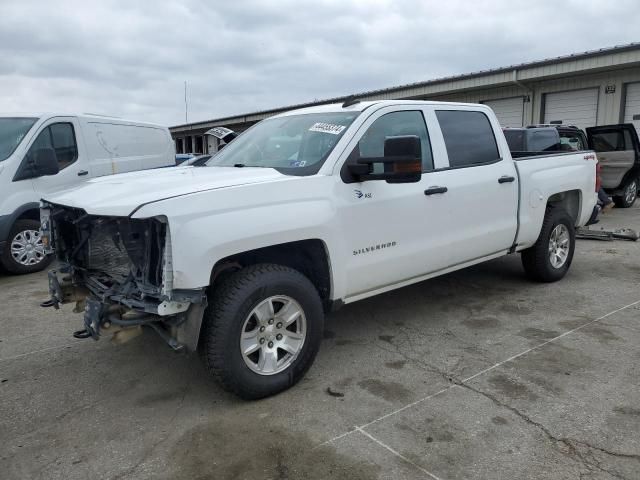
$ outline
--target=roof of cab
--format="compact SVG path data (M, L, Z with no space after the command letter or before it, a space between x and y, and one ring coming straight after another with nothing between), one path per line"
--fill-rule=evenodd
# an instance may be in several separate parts
M340 103L327 104L302 108L285 112L275 115L269 118L274 118L300 114L317 113L344 112L353 111L360 112L372 106L376 106L380 108L388 106L401 105L439 105L449 107L476 107L488 109L488 107L482 104L472 103L445 102L439 101L409 100L382 100L380 101L365 101L354 103L345 107Z

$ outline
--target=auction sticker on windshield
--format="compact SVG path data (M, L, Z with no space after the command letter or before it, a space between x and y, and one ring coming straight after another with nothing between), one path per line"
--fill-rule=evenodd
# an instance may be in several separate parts
M317 122L309 128L309 131L316 132L327 133L337 135L339 135L346 127L342 125L333 124L320 122Z

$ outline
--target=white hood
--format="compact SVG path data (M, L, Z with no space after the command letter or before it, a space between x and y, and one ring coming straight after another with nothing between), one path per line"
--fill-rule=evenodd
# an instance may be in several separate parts
M155 169L95 178L74 188L50 195L42 200L55 204L83 209L90 215L127 216L142 205L174 197L210 190L241 185L287 179L292 177L283 175L271 168L233 167L177 167L173 168Z

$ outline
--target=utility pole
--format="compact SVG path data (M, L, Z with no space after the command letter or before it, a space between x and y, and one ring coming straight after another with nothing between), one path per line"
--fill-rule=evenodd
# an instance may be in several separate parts
M187 92L187 82L185 79L184 84L184 92L185 112L185 123L188 123L188 111Z

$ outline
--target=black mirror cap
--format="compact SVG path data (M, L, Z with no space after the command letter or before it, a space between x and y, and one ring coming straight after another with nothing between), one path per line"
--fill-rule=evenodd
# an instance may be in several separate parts
M407 135L405 136L395 136L386 138L384 144L384 157L410 157L421 161L421 146L420 137L413 135Z
M25 156L12 181L14 182L33 178L37 178L41 176L54 175L59 172L59 167L55 150L51 148L41 148L30 152Z
M405 136L399 136L389 137L385 139L384 148L384 158L390 160L390 162L385 162L385 173L392 174L392 177L387 179L387 183L411 183L421 181L422 165L421 142L419 137L414 135L407 135Z
M348 160L341 171L341 177L345 183L353 183L372 180L384 180L390 183L411 183L420 181L422 172L422 165L421 142L419 137L414 135L387 137L384 143L384 157L364 157ZM374 173L374 164L383 164L384 173Z
M59 171L59 167L56 154L54 148L39 148L34 153L34 164L36 176L45 176L56 175Z

